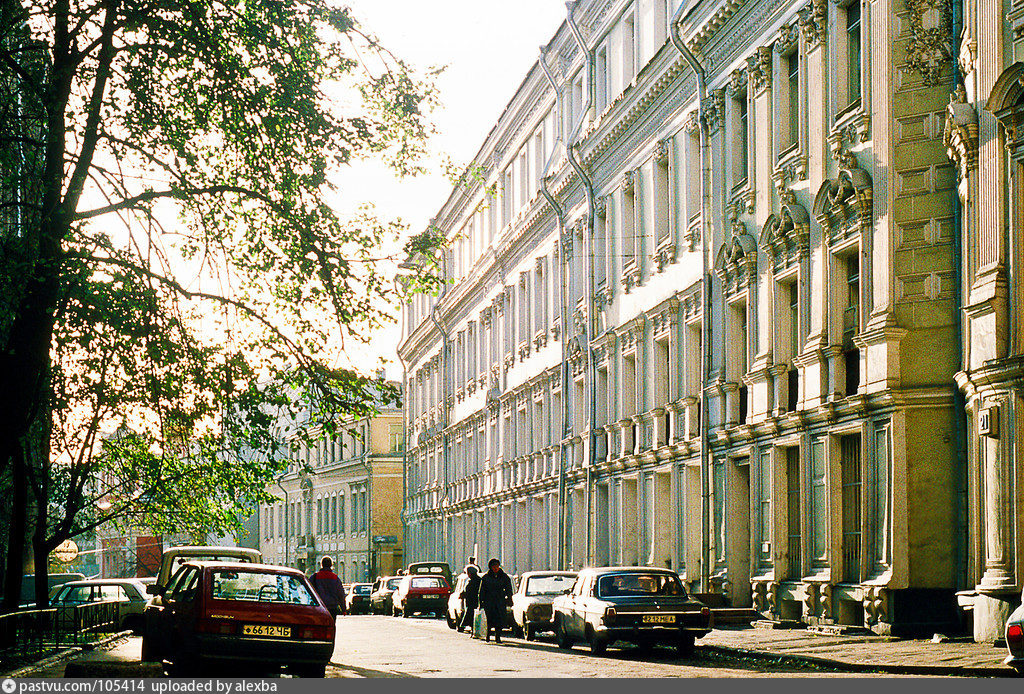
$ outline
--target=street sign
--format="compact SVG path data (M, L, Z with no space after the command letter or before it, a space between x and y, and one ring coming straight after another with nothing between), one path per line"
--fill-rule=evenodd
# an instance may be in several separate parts
M387 536L373 536L372 541L375 544L392 544L397 543L397 536L389 535Z
M63 563L71 563L78 557L79 549L76 543L71 540L65 540L53 550L52 554L55 559Z

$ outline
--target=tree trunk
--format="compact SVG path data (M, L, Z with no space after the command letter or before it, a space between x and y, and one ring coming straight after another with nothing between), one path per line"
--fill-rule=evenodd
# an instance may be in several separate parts
M24 571L24 565L27 523L28 483L23 450L19 443L12 445L13 451L11 461L13 474L11 499L12 509L2 612L7 613L15 611L19 608L22 578Z

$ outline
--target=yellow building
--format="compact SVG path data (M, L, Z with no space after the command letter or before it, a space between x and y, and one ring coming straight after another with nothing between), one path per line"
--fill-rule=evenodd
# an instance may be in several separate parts
M318 569L321 556L332 557L337 574L346 582L365 582L378 575L392 574L403 565L403 538L401 518L403 490L403 430L401 410L393 405L381 407L376 417L345 421L339 424L334 436L329 436L317 425L300 426L310 444L304 443L296 430L285 436L291 443L295 458L276 486L268 490L278 497L278 501L260 508L260 548L266 561L291 566L310 573Z

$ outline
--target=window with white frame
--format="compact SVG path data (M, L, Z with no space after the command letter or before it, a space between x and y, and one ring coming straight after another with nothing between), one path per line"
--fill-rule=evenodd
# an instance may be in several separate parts
M749 156L749 132L748 101L746 89L735 94L730 102L730 116L729 120L730 132L729 136L732 143L731 153L732 157L731 168L732 185L736 187L746 183L748 178Z

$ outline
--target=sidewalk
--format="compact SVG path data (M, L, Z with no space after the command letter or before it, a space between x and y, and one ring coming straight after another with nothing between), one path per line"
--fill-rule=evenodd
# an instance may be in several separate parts
M936 643L929 640L900 639L878 636L839 636L819 634L802 629L759 629L747 627L715 629L697 643L702 649L725 654L767 659L789 660L854 672L870 671L891 674L911 674L935 676L1015 677L1014 670L1001 664L1007 649L973 642L948 642Z

